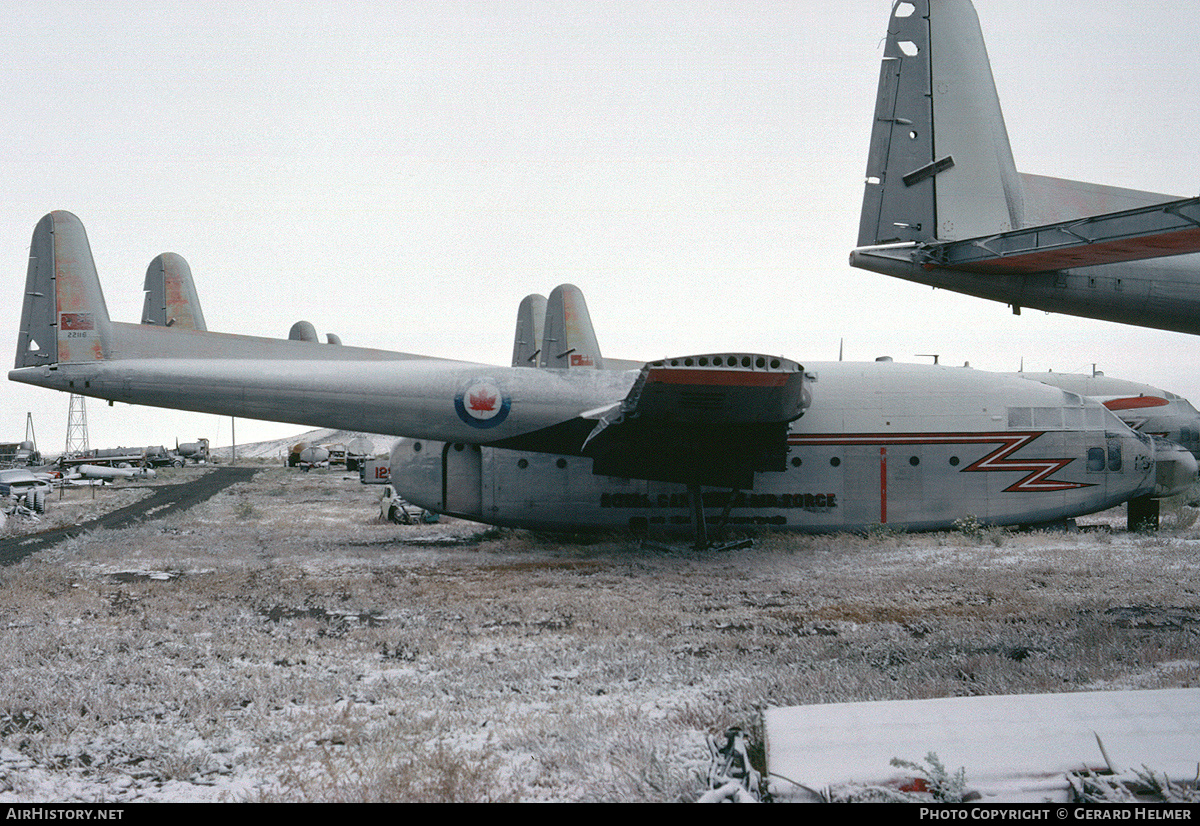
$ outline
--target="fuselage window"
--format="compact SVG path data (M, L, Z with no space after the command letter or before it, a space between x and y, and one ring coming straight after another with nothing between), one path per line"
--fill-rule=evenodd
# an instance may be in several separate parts
M1032 427L1032 413L1030 408L1008 408L1008 427L1015 428L1025 429Z
M1100 472L1104 470L1105 466L1105 451L1101 448L1089 448L1088 453L1087 468L1089 472Z
M1120 471L1122 467L1122 463L1121 448L1119 442L1114 441L1109 445L1108 452L1108 469L1111 471Z

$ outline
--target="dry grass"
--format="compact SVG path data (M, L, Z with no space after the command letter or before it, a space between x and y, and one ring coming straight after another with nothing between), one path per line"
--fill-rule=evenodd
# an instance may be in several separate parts
M1200 534L1189 529L1147 537L1121 533L768 537L749 550L715 554L641 550L617 538L565 544L523 532L488 531L464 521L406 527L380 523L372 490L335 475L270 468L185 513L129 529L78 537L0 573L0 748L32 761L38 771L9 783L11 796L112 799L181 797L265 800L693 800L707 755L704 736L736 724L753 731L763 706L801 703L1197 684L1200 574L1193 563Z
M11 517L0 526L0 539L34 533L79 524L134 503L151 494L151 486L143 484L118 484L114 486L78 487L64 487L49 494L46 512L33 518Z

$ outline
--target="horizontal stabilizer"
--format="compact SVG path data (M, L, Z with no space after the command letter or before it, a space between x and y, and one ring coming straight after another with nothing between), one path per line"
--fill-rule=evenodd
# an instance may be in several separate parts
M911 249L915 264L985 273L1006 274L1031 273L1146 259L1200 252L1200 198L1191 198L954 242L922 244Z
M790 360L753 354L716 354L664 360L646 364L620 407L603 416L583 447L585 454L593 456L593 469L596 474L737 488L752 488L754 472L785 470L788 423L802 415L810 400L802 366Z

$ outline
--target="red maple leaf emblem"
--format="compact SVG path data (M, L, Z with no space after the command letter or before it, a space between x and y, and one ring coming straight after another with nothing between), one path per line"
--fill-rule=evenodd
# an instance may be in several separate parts
M480 411L493 411L497 400L497 396L489 393L485 390L469 393L470 409Z

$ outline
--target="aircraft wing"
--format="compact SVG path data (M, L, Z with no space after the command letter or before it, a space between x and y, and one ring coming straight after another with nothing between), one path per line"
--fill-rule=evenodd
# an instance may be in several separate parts
M623 399L634 376L610 370L577 371L572 379L564 371L520 370L398 352L220 333L199 329L200 324L123 323L109 317L84 227L76 216L58 210L39 220L32 238L15 363L10 380L113 401L241 417L466 443L492 443L540 432L576 417L578 412ZM587 431L574 442L577 449Z
M930 269L943 268L993 274L1017 274L1043 272L1200 252L1200 198L1190 198L958 241L930 242L908 247L866 248L854 251L851 262L864 257L907 258Z
M592 457L595 474L749 489L754 471L785 470L787 424L802 415L810 398L801 364L777 357L739 353L706 355L663 360L645 364L623 402L604 413L584 444L583 453Z
M196 324L128 324L109 318L82 222L67 212L46 215L34 230L16 358L10 380L116 401L217 414L512 449L593 456L596 474L748 488L756 471L785 469L788 423L803 413L807 400L803 368L795 362L763 355L713 354L653 362L631 371L602 363L592 336L547 334L542 338L564 369L500 367L380 350L209 332ZM559 314L586 334L581 300Z

